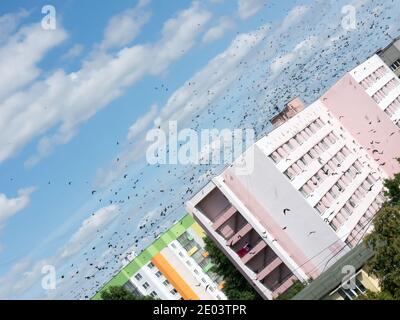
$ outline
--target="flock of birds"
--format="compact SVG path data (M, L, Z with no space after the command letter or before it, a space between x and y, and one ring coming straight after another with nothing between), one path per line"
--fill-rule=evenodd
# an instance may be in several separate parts
M371 0L364 3L357 11L358 24L356 30L346 31L341 28L340 3L334 4L338 11L333 10L331 1L316 1L305 16L287 30L267 33L260 44L254 45L253 52L236 66L240 71L240 75L233 84L218 98L212 100L213 88L209 88L210 99L206 107L198 110L189 121L188 126L197 131L203 128L253 128L258 139L271 128L269 121L291 98L299 96L308 104L320 97L324 91L344 74L374 53L378 47L384 46L391 41L388 32L394 35L400 31L398 22L395 21L399 11L396 1ZM118 204L122 207L116 223L103 231L98 230L98 239L82 252L77 260L64 267L59 275L60 287L56 297L74 299L89 299L109 280L121 269L122 263L128 259L134 251L137 254L185 214L184 204L206 183L226 165L159 165L153 166L148 164L141 170L135 173L125 172L121 178L121 185L109 190L110 198L99 197L100 191L89 189L88 196L94 197L99 203ZM291 63L283 65L280 73L272 78L268 68L272 61L287 54L300 40L314 37L319 39L317 45L295 57ZM167 90L167 86L163 84L154 90ZM195 83L191 83L193 94L197 94ZM290 214L290 208L286 208L282 214ZM73 186L74 181L67 181L67 186Z
M284 103L294 97L299 96L308 103L319 97L332 84L346 72L366 59L380 46L384 46L392 40L388 37L389 25L394 23L392 8L395 1L370 1L359 8L357 29L351 32L343 32L339 19L337 25L326 25L322 27L320 21L332 21L332 14L330 6L311 9L311 14L282 34L265 37L260 45L254 47L254 52L245 60L241 61L237 67L241 69L241 75L233 85L227 89L224 95L215 101L211 99L206 109L201 110L190 119L190 127L197 131L210 126L220 128L254 128L258 137L270 130L269 120L283 107ZM142 171L131 177L128 172L121 178L127 181L122 188L109 189L114 198L108 200L110 204L132 202L131 209L122 211L117 231L109 230L107 234L102 234L99 238L105 240L101 247L108 254L101 256L101 250L95 255L97 248L93 246L83 253L87 267L83 268L79 265L71 264L66 273L74 282L69 291L62 293L71 298L88 299L108 280L120 270L122 261L126 260L133 251L138 253L185 214L184 204L197 191L223 168L224 164L219 165L183 166L175 165L153 166L147 165ZM317 36L321 39L320 44L328 40L329 45L312 48L305 57L299 56L289 65L285 65L276 79L271 79L268 66L274 53L282 50L288 44L296 40L299 35L303 38ZM290 214L291 208L284 208L283 215ZM391 30L393 35L400 31L398 24L396 30ZM191 84L193 88L193 94L197 94L195 84ZM96 190L91 190L92 196L96 196ZM88 282L86 285L78 275ZM159 89L167 88L164 84ZM212 95L212 87L208 93ZM316 232L310 231L310 236Z

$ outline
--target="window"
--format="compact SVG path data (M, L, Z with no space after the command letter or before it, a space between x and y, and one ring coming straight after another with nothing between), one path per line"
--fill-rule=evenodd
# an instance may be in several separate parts
M284 174L291 180L295 179L294 178L293 169L292 171L290 167L288 170L286 170Z
M329 139L325 138L321 140L320 144L322 145L322 149L327 150L329 149L328 140Z
M326 210L326 208L321 201L314 207L320 214L323 214Z
M309 137L311 137L312 136L314 132L309 128L311 127L306 127L304 130Z
M354 165L358 172L360 172L362 168L362 165L359 160L356 160L354 164Z
M163 285L165 286L169 286L169 284L170 284L168 280L164 280L166 281L163 281Z
M375 180L371 174L366 178L366 179L369 184L372 185L375 181Z
M363 284L362 284L358 278L356 278L356 286L359 291L363 294L365 294L367 290L366 289Z
M163 275L162 274L160 271L157 271L155 275L159 278Z
M278 150L277 148L277 152L281 158L287 157L286 156L286 154L283 148L281 146Z
M157 298L158 296L156 292L154 291L153 290L150 294L150 296L154 297L152 298Z
M141 274L139 273L138 272L135 276L135 279L139 281L143 278Z
M335 200L338 196L338 194L336 190L332 189L329 191L329 193Z
M317 132L319 127L318 126L316 122L316 120L310 125L310 128L313 132Z
M354 200L353 197L353 196L348 200L348 204L349 204L351 208L355 208L357 205Z
M305 190L304 185L300 190L300 192L304 195L302 196L308 197L309 195L309 193Z
M297 143L295 139L293 138L292 138L287 142L290 143L293 149L296 149L297 145Z
M287 154L289 154L291 150L288 145L287 143L283 145L282 146L282 147Z
M342 296L344 300L352 300L357 297L351 290L346 290L342 288L338 290L338 294L339 292L340 296Z
M154 265L151 261L148 265L149 270L150 269L153 269L154 267Z
M320 128L326 124L319 118L316 120L316 123ZM329 124L329 121L328 122Z
M176 295L178 293L176 289L175 288L170 291L170 292L172 295Z
M201 280L204 284L205 283L207 282L205 278L201 278Z
M302 144L304 141L301 136L300 134L297 134L294 138L300 146L301 144L302 146Z
M390 67L392 70L392 71L396 71L400 66L400 59L399 59L395 61Z
M142 284L144 285L142 285L144 289L147 289L151 286L146 282L144 283Z
M275 163L279 162L280 158L279 154L275 151L270 155L270 157L273 161Z
M350 203L346 203L343 208L349 215L351 215L353 211L353 208L348 204Z
M354 288L346 289L342 287L338 290L338 294L343 297L343 299L347 300L351 300L355 299L360 295L362 295L366 293L366 290L364 286L358 278L356 276L355 280L355 284L356 284Z
M301 169L304 169L306 167L307 163L305 161L304 157L301 157L298 161L297 163Z

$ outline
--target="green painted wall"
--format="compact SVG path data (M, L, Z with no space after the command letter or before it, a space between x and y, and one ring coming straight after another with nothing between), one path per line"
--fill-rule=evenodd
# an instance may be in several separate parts
M121 286L125 284L137 271L149 262L152 258L169 244L180 236L190 227L195 223L195 221L192 216L188 214L175 224L168 230L163 234L133 260L119 272L96 293L92 298L92 300L101 300L101 292L105 290L111 286Z

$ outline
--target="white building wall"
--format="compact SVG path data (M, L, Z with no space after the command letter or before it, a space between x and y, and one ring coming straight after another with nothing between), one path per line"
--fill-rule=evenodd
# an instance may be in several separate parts
M218 287L196 262L195 260L188 255L187 251L183 248L179 242L175 240L169 244L167 248L162 251L162 253L171 264L176 267L180 275L197 295L198 295L201 300L227 300L226 296L220 291Z
M149 268L149 263L140 269L134 276L130 278L131 283L135 285L142 295L150 295L152 291L156 292L159 299L164 300L179 300L181 297L179 293L172 294L171 291L175 288L169 283L168 285L164 285L164 280L168 280L162 275L158 277L156 274L159 271L157 267ZM138 280L136 277L139 273L142 278ZM144 288L145 283L149 284L148 289Z
M351 71L350 70L350 75L365 89L367 94L374 99L382 110L390 117L393 122L399 126L400 116L400 80L392 70L384 62L378 55L374 55L369 59Z
M351 233L374 202L382 202L383 179L387 177L372 158L368 154L341 125L339 121L330 114L321 101L317 101L257 142L260 149L275 162L277 168L287 176L288 180L307 200L325 222L329 223L341 239L345 240ZM353 246L360 239L352 242ZM363 220L366 228L368 223ZM299 146L298 141L303 141ZM367 178L373 182L366 181Z

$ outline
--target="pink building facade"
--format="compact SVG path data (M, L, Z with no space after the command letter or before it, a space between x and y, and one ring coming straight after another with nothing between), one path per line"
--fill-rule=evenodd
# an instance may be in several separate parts
M299 100L294 100L293 106L289 104L282 114L274 118L275 129L258 141L187 203L187 209L203 227L260 294L266 299L274 299L289 288L297 280L305 282L315 278L358 243L371 229L371 220L384 202L383 181L400 171L396 158L400 157L400 136L398 117L400 113L395 108L400 95L400 81L378 56L374 56L366 63L347 74L321 98L303 110ZM253 168L246 174L237 169L250 162Z
M394 72L384 62L378 55L375 55L348 73L356 83L360 85L368 96L370 96L379 107L391 120L395 124L400 128L400 80Z

